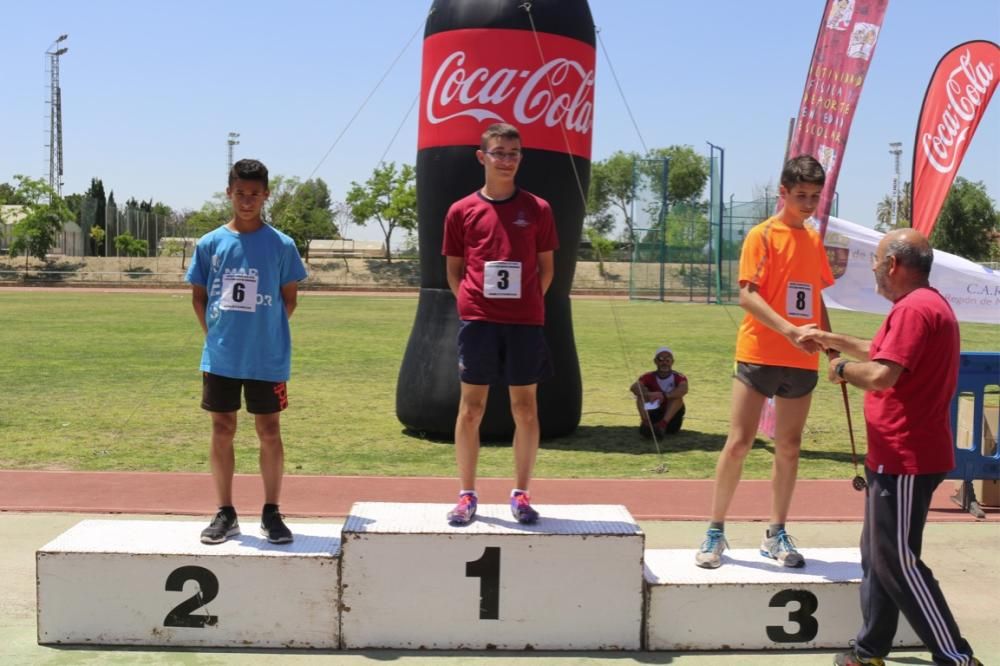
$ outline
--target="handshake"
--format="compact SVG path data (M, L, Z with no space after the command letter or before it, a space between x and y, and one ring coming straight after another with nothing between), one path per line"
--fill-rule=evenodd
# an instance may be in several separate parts
M838 367L847 362L840 359L840 351L841 345L844 340L844 336L823 330L813 323L803 326L795 327L790 339L796 346L808 353L817 353L821 351L826 353L829 361L828 368L828 380L834 383L845 383L846 381L838 371Z

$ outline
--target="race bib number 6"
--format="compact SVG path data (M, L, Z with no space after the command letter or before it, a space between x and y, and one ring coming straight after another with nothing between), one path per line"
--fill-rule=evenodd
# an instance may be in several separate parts
M515 299L521 297L521 263L510 261L491 261L484 264L484 295L488 298L500 298Z
M219 309L248 312L255 312L257 303L257 276L248 274L228 274L223 277L222 286L222 292Z
M788 316L793 317L810 319L813 318L813 286L808 283L789 282L788 287L786 303L786 311Z

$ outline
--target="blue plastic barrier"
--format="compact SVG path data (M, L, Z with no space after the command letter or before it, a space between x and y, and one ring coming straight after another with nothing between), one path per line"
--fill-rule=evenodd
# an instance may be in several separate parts
M1000 385L1000 352L962 352L960 356L960 365L957 390L951 406L951 425L955 438L955 450L956 466L947 478L963 480L964 484L956 501L966 510L984 518L972 489L972 480L1000 480L1000 442L995 442L992 454L985 454L983 448L984 401L986 387ZM957 439L958 404L960 399L973 399L972 438L969 447L959 446Z

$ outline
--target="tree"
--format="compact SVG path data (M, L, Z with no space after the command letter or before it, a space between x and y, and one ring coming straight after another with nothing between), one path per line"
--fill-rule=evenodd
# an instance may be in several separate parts
M1000 230L1000 215L986 191L984 182L972 182L962 177L958 177L953 184L939 214L930 239L933 246L937 249L964 257L973 261L988 261L992 255L997 255L997 235Z
M877 205L875 230L885 233L896 228L910 227L912 223L911 206L911 182L905 182L899 195L897 214L897 222L894 228L892 224L892 211L893 203L891 194L887 194Z
M27 270L29 257L33 256L44 261L49 250L56 245L59 236L67 222L73 221L74 216L60 196L44 181L16 174L17 188L15 194L22 199L27 210L26 215L15 224L12 231L12 241L9 248L10 257L23 253L25 257L25 270Z
M653 149L647 154L646 159L669 159L668 185L666 199L670 206L680 203L694 203L699 200L709 179L709 162L706 156L697 153L691 146L673 145L666 148ZM653 179L652 184L656 191L660 192L660 179Z
M626 237L631 242L635 241L631 212L634 191L633 182L633 172L635 161L639 158L636 154L617 151L606 160L592 163L586 215L588 228L596 229L602 236L608 234L613 227L616 219L620 217L624 223Z
M604 259L610 256L614 249L614 245L613 241L600 234L599 231L593 228L586 228L586 234L589 241L590 241L593 252L598 261L599 274L603 277L607 277L604 264Z
M95 224L90 229L89 235L95 247L103 248L104 241L106 233L103 227Z
M301 255L308 262L308 248L311 240L319 238L338 238L339 234L335 223L329 188L322 179L308 180L303 183L294 178L286 179L277 176L269 200L267 214L273 226L287 234L294 240Z
M84 194L85 197L93 202L92 207L87 209L93 211L93 217L89 225L99 227L102 231L100 235L100 242L95 240L91 247L93 256L103 256L106 249L103 244L103 240L106 235L106 217L107 201L102 180L98 178L92 178L90 186ZM96 238L95 234L91 234L92 239ZM82 223L80 228L86 228Z
M29 203L18 191L17 187L6 182L0 184L0 205L26 205Z
M198 238L220 226L228 223L232 218L232 206L224 193L216 193L211 200L204 203L201 209L188 215L182 222L180 226L185 229L183 234L187 237Z
M134 237L127 231L116 236L114 242L118 256L124 255L128 257L148 255L148 242ZM131 270L131 262L129 262L129 270Z
M671 261L694 261L703 258L707 249L710 231L710 225L703 205L678 204L669 211L666 224L667 231L666 236L667 247L671 249Z
M391 235L396 228L411 230L415 228L417 220L416 211L415 169L410 165L404 163L398 173L394 161L375 168L372 175L363 187L354 181L345 199L353 218L358 224L365 225L374 219L379 225L385 238L386 261L391 264Z
M592 164L587 210L587 226L606 234L617 218L623 220L627 239L632 243L636 240L633 226L632 209L636 186L635 165L639 164L639 175L653 191L663 196L660 164L643 164L639 159L654 160L670 159L666 197L668 205L697 202L704 189L709 177L709 163L707 158L697 153L689 146L672 145L668 147L652 149L642 158L636 153L616 152L606 160ZM645 211L655 217L659 211Z

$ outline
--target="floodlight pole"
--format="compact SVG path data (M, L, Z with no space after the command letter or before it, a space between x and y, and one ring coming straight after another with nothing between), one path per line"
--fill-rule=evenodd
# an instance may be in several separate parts
M724 172L724 148L705 141L710 147L710 165L715 152L718 151L719 155L719 227L717 244L716 287L716 303L721 304L722 285L721 283L723 247L723 221L725 206L723 198Z
M898 224L899 196L900 165L902 149L902 142L891 142L889 152L894 157L894 168L891 193L891 225L892 229L896 228Z
M48 103L49 107L49 156L48 179L49 185L56 194L61 196L63 180L63 148L61 102L61 91L59 79L59 58L68 52L68 47L57 48L59 44L68 38L68 34L62 34L50 45L46 52L49 57L50 91Z
M232 168L234 162L233 161L234 146L239 144L238 138L240 137L240 134L235 132L229 132L227 141L228 149L228 158L227 177Z

